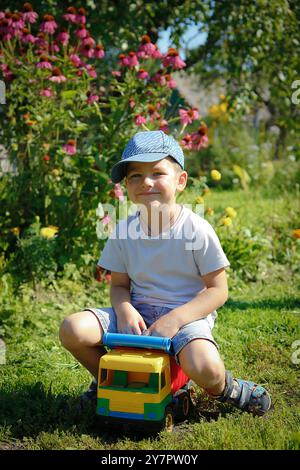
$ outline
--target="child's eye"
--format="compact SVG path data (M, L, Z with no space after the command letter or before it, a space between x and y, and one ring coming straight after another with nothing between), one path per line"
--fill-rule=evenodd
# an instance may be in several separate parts
M140 174L133 174L129 176L129 179L137 178L140 177Z
M160 176L164 174L161 172L156 172L155 171L154 176Z

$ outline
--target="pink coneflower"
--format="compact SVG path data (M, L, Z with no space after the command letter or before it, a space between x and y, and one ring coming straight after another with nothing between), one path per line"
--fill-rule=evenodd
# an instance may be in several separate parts
M168 133L169 132L168 121L163 119L163 120L160 121L159 126L159 130L161 130L166 133Z
M181 144L185 149L192 150L193 146L192 138L190 134L186 134L181 141Z
M175 81L171 76L170 74L166 74L165 76L166 84L169 89L173 89L177 86Z
M82 44L79 49L79 52L83 54L86 57L90 58L94 57L94 50L92 45L87 43L88 44Z
M134 68L137 64L138 66L138 59L135 52L129 52L128 57L128 64L129 68Z
M78 13L77 13L75 18L75 22L79 24L85 24L86 22L86 13L85 9L81 7L81 8L78 9Z
M121 77L122 75L121 71L112 71L111 74L115 77Z
M75 54L70 54L69 58L75 67L78 67L82 65L83 63L79 56Z
M166 81L165 77L162 70L160 70L152 76L151 80L159 84L160 85L164 85Z
M50 81L57 83L65 82L67 80L65 76L62 73L59 68L55 67L54 67L52 71L52 76L50 77L49 78Z
M145 36L142 36L141 43L138 50L137 55L140 58L146 59L152 57L156 50L156 46L151 42L151 38L147 35L143 35Z
M23 20L28 23L32 24L36 22L38 17L38 15L37 13L33 11L32 5L29 3L25 3L23 6Z
M9 67L6 63L2 63L0 66L0 68L1 68L4 75L4 78L8 81L10 81L11 80L13 75L12 72L9 68Z
M70 35L66 29L64 28L58 35L56 39L60 43L64 46L67 46L68 43L70 38Z
M25 43L25 44L30 43L34 44L36 42L36 38L31 34L28 28L23 28L22 32L23 34L21 38L21 41Z
M24 28L25 26L25 24L20 13L14 13L12 16L12 21L10 26L15 30L19 30Z
M69 22L73 23L77 23L76 18L77 11L75 7L68 7L67 9L67 13L63 15L62 16L63 19Z
M53 93L51 89L49 88L44 88L46 89L42 89L40 92L40 96L49 97L53 96Z
M141 126L142 124L146 123L146 121L145 116L144 118L141 114L137 114L139 115L136 115L134 119L135 123L137 126Z
M91 103L98 102L99 100L99 96L95 94L93 94L89 91L87 91L87 104L93 104Z
M174 48L170 48L168 51L168 52L164 58L163 59L163 65L166 67L172 67L175 69L181 69L185 67L186 66L185 62L180 59L178 51Z
M82 45L84 46L86 45L95 46L95 41L91 36L90 38L90 34L87 30L87 36L82 41Z
M94 50L94 57L97 58L101 59L102 58L105 56L105 53L102 45L101 44L97 44Z
M120 64L122 66L127 66L128 64L128 59L125 54L119 54Z
M155 50L152 55L153 58L159 59L163 58L163 55L156 45L155 46Z
M90 65L92 64L87 64L85 67L89 76L93 78L96 78L97 76L97 74L95 70L94 66Z
M49 52L53 53L61 51L60 50L60 48L55 42L51 42L53 43L49 44L48 51L49 49ZM54 58L53 60L55 60Z
M140 79L144 80L148 78L149 77L149 73L143 69L140 69L137 73L137 78Z
M121 188L121 187L120 183L116 183L118 184L115 184L114 189L113 188L115 198L122 202L124 201L124 194Z
M137 56L135 52L130 52L127 57L123 54L120 54L119 57L122 66L128 66L129 68L133 68L137 65L139 64Z
M199 118L199 113L197 108L192 108L188 110L181 109L179 110L180 120L181 124L186 125L190 124L195 120Z
M52 65L47 56L42 55L40 58L40 63L39 61L36 65L37 68L44 69L48 69L52 70Z
M81 39L83 39L87 37L88 35L88 31L86 29L84 24L80 24L79 27L76 32L75 35Z
M76 141L72 139L71 139L67 141L67 144L63 145L63 150L70 155L72 155L76 154L77 151L76 146Z
M39 32L37 35L36 42L36 46L41 48L44 49L48 47L48 43L46 39L45 34L43 32ZM40 52L38 51L37 51L38 53Z
M208 146L208 138L207 134L208 130L206 124L202 123L198 129L196 133L191 134L191 138L193 143L193 149L198 150L199 150Z
M42 23L40 27L40 31L53 35L58 26L54 19L55 18L51 15L47 15L47 14L43 16L44 22Z
M148 107L148 112L150 116L150 121L153 121L161 118L160 114L157 112L156 107L156 106L149 104Z
M134 108L136 104L134 99L132 98L130 98L128 102L129 105L132 110Z

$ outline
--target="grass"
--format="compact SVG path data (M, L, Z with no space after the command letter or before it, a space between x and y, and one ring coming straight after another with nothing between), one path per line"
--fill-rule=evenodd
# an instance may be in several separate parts
M83 414L75 412L79 394L86 389L90 381L89 374L60 346L57 335L60 322L67 315L92 305L109 305L107 288L101 286L93 280L85 285L65 279L48 289L39 286L35 292L28 286L23 287L18 297L13 297L3 281L0 302L0 334L4 336L7 347L7 362L0 367L0 449L145 449L149 450L238 449L300 449L300 404L299 365L292 362L293 342L300 339L299 318L300 313L299 274L291 276L289 266L276 265L257 282L245 282L229 275L230 297L224 308L219 309L219 318L213 334L221 347L221 353L227 368L239 377L251 379L266 385L273 397L274 409L266 418L258 418L211 401L199 389L197 406L189 423L178 425L172 435L164 432L154 437L136 436L130 432L124 433L101 428L98 423L93 409ZM285 228L295 201L295 194L282 194L275 198L265 191L246 193L239 191L215 192L210 197L209 205L218 210L231 205L237 209L239 218L249 227L265 232L272 230L272 220L282 219Z

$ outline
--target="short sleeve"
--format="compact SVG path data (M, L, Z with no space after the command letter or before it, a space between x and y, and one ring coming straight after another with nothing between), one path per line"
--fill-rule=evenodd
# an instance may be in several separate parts
M205 275L216 270L230 266L230 264L223 250L219 239L216 233L210 224L204 219L202 220L201 226L196 226L196 237L197 243L194 243L194 247L193 252L195 261L197 265L200 275Z
M127 271L122 253L120 241L116 236L116 231L113 232L108 240L105 245L99 260L97 264L105 269L117 272L126 273Z

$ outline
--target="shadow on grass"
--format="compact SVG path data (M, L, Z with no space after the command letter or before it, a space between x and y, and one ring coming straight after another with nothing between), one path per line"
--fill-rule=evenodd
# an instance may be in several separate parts
M296 308L300 308L300 297L291 297L287 298L283 297L282 299L264 299L256 301L238 301L231 299L229 299L224 307L232 310L238 310L259 309L287 310L291 310Z
M79 438L83 434L99 440L104 445L111 445L125 437L138 441L148 437L156 437L158 433L141 432L140 428L116 426L111 426L104 429L102 424L95 415L95 407L91 406L80 412L78 398L74 398L67 395L55 395L40 382L33 385L21 384L13 391L0 390L0 426L9 427L11 440L21 440L26 437L34 439L42 432L50 433L59 431L73 434ZM219 416L232 412L232 409L227 409L223 405L202 397L197 400L196 407L193 408L189 422L185 422L184 427L197 422L217 420ZM183 425L179 422L178 429Z
M46 432L50 433L55 431L70 432L79 437L83 434L87 434L95 438L103 440L103 443L111 444L119 438L119 434L112 435L100 427L95 413L95 409L90 406L82 412L79 407L79 399L63 394L55 395L40 382L32 385L26 384L20 384L15 390L11 391L0 390L0 426L9 427L12 439L35 438L42 432Z

